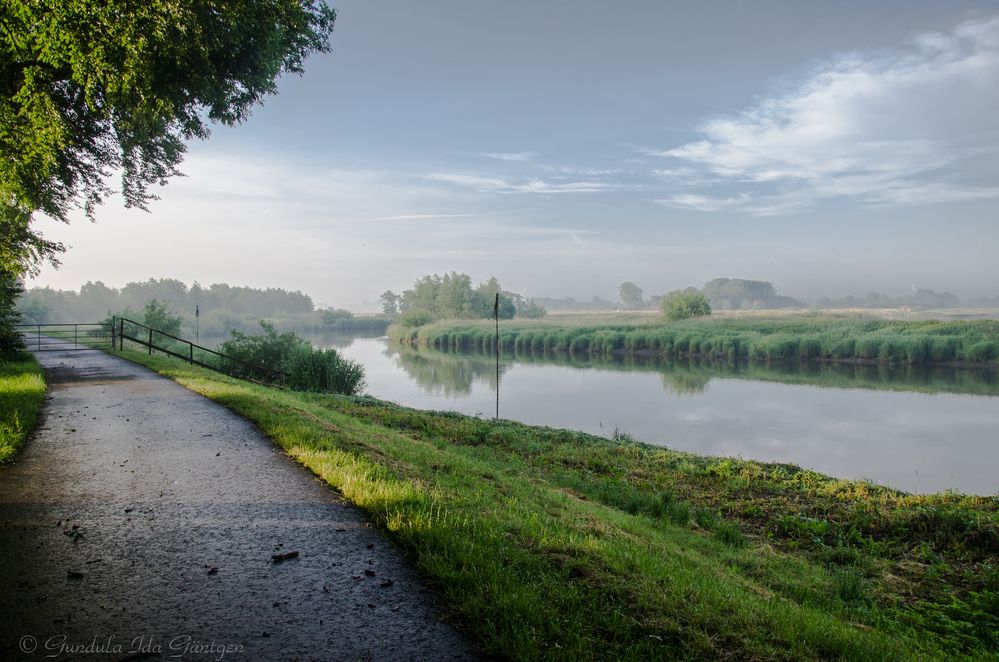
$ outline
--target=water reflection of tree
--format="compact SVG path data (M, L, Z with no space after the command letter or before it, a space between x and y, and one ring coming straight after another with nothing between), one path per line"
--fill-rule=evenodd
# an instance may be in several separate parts
M419 350L407 347L390 344L385 353L427 393L449 397L469 395L476 380L485 384L494 392L496 388L496 369L495 362L480 354L456 354L424 349ZM500 369L501 378L507 367L501 364Z
M689 396L700 394L706 391L711 376L707 374L676 368L664 371L660 374L663 388L666 392L674 395Z
M664 390L675 395L694 395L705 391L711 379L741 379L836 388L975 394L999 396L999 372L994 369L976 369L941 366L866 365L847 363L806 361L776 364L725 361L669 360L653 355L624 354L607 357L580 356L565 352L504 352L503 359L508 362L566 366L582 369L603 369L660 373ZM392 345L388 351L397 358L397 363L419 383L432 392L459 395L469 393L474 380L479 379L495 389L493 354L476 352L458 352L423 349L418 350Z

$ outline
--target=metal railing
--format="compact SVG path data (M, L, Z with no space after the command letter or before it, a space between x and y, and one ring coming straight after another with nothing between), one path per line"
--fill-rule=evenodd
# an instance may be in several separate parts
M90 349L105 349L113 346L112 330L106 322L96 323L61 323L39 324L18 324L14 326L22 333L27 349L34 351L64 351Z
M111 336L111 348L123 349L126 340L147 348L150 355L155 351L184 360L189 363L235 377L269 385L284 386L287 380L287 374L282 371L244 361L126 318L114 317L112 321Z

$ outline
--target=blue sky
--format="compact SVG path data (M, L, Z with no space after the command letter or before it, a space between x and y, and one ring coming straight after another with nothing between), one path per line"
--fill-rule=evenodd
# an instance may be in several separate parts
M374 300L384 289L402 290L423 274L458 269L481 281L494 274L509 288L533 296L611 297L620 281L633 280L651 295L725 276L772 280L782 293L806 297L927 287L971 296L999 294L999 84L999 4L992 2L564 2L423 2L342 0L331 54L310 59L303 77L290 77L243 126L216 129L209 142L191 144L182 179L172 180L148 214L106 203L93 223L43 224L46 235L72 245L61 270L46 269L34 284L73 288L90 279L113 285L153 276L300 289L322 304L337 305Z

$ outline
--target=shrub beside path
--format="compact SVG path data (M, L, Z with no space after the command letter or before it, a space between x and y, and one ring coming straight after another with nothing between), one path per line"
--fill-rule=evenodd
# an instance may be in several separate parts
M39 353L50 389L39 427L13 464L0 469L0 659L206 659L300 660L471 659L471 645L444 622L432 594L397 550L364 520L363 515L287 456L250 423L209 400L147 370L100 351Z

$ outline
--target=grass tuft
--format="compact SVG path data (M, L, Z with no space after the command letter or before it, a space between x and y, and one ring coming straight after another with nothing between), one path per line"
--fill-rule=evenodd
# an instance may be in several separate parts
M23 352L7 360L0 360L0 464L10 462L23 445L27 437L36 424L44 398L46 387L40 366L30 354Z

